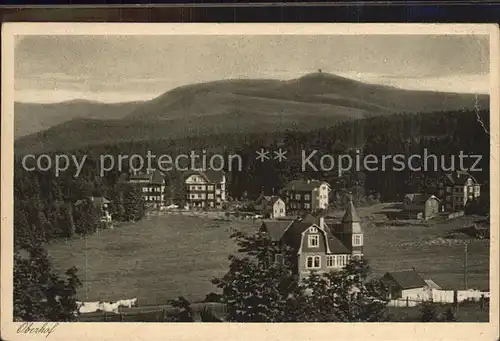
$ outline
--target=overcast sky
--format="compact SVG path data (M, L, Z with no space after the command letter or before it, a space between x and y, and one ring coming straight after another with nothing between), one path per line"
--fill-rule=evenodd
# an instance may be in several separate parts
M488 38L479 36L396 36L289 36L25 36L17 40L15 52L15 79L16 101L31 102L56 102L80 98L110 102L149 99L178 86L205 81L233 78L256 78L289 79L296 78L319 69L367 82L384 84L413 89L479 93L488 93L489 51Z

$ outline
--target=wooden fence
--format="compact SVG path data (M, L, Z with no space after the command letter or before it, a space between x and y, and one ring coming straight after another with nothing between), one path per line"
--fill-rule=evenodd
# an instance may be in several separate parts
M469 301L479 302L483 302L489 299L491 293L475 290L448 290L432 289L429 295L425 297L407 297L391 300L388 302L388 306L393 307L414 307L424 302L445 303L457 303Z

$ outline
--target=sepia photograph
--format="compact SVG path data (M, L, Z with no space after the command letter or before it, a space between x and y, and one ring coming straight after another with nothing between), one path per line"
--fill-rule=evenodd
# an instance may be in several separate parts
M283 328L282 340L304 339L320 335L307 329L320 324L322 339L333 333L349 338L348 326L373 337L378 327L402 337L432 330L435 338L472 335L498 338L498 178L498 25L250 24L40 24L18 23L2 27L2 326L8 339L86 337L113 339L139 334L147 340L154 328L189 339L221 335L214 332L222 327L225 340L239 328ZM175 322L223 323L207 328Z

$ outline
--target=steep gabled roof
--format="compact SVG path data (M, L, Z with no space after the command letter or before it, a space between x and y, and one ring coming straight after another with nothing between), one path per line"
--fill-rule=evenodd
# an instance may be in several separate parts
M77 201L76 200L75 206L78 206L86 202L91 203L94 207L101 208L103 204L107 204L112 202L110 201L104 197L86 197L88 198L81 199Z
M383 279L392 279L402 289L408 289L424 287L428 285L421 276L414 270L406 270L402 271L388 272L383 276Z
M346 223L361 222L361 221L353 203L352 200L350 200L345 213L342 219L342 223Z
M350 253L349 249L336 237L331 232L330 228L327 226L321 226L319 221L321 217L315 217L311 215L307 215L306 217L293 221L286 230L282 238L283 242L295 250L299 251L302 241L303 233L313 225L318 227L323 232L326 239L326 251L332 254L343 254Z
M159 185L164 184L165 179L165 175L161 172L157 170L153 170L153 171L147 173L135 174L131 174L129 177L129 181L132 181L143 180L149 181L150 184L155 184Z
M274 205L277 201L281 199L279 196L261 196L256 200L256 204L258 205L262 204L263 205Z
M405 195L405 199L408 199L410 202L415 203L424 203L427 199L426 195L422 193L411 193Z
M94 197L94 199L93 201L95 206L98 207L102 207L102 205L111 203L110 202L110 201L104 197Z
M332 254L343 254L350 253L350 250L337 238L333 235L328 235L328 243L331 255Z
M442 288L432 280L431 279L427 279L425 280L424 280L428 287L430 287L430 288L439 290Z
M161 172L156 170L152 172L150 178L150 183L153 184L157 184L159 185L164 184L165 180L165 175Z
M287 191L312 191L317 188L321 185L323 184L327 184L326 182L317 180L292 180L285 186L284 190Z
M301 222L303 221L296 220L287 228L282 238L283 242L293 249L299 251L302 241L302 236L303 232L307 230L312 224Z
M265 230L273 241L280 241L288 227L290 226L292 222L290 221L283 221L267 220L262 223L262 225L261 229Z
M189 170L184 173L184 181L188 178L193 175L199 175L204 178L207 183L219 183L223 181L225 173L223 171L219 171L209 170L205 171Z
M477 183L477 180L471 175L468 172L464 171L455 171L457 172L448 173L444 175L444 178L450 183L456 185L464 185L469 177L472 179L474 183Z
M434 199L438 201L440 201L436 196L432 195L428 195L421 193L414 193L410 194L406 194L404 199L408 199L412 204L419 205L423 205L430 199Z

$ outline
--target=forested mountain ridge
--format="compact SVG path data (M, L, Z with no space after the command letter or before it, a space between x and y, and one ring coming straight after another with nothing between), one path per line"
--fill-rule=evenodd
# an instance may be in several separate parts
M334 75L322 73L314 73L290 81L267 80L227 80L190 85L176 88L150 101L107 105L100 108L93 102L89 108L72 111L71 115L65 114L66 110L57 111L57 104L47 105L61 123L54 125L47 120L48 129L17 139L14 145L18 153L37 153L63 149L72 150L100 144L115 144L120 142L165 139L178 139L213 135L236 134L270 133L290 131L305 132L335 125L340 122L370 117L400 113L421 113L456 110L487 110L489 106L489 95L483 95L404 90L391 87L364 83ZM30 125L42 120L44 113L37 113L36 104L30 106L34 118ZM26 120L22 110L16 120L17 130L22 130ZM85 106L85 102L77 102L64 107Z

